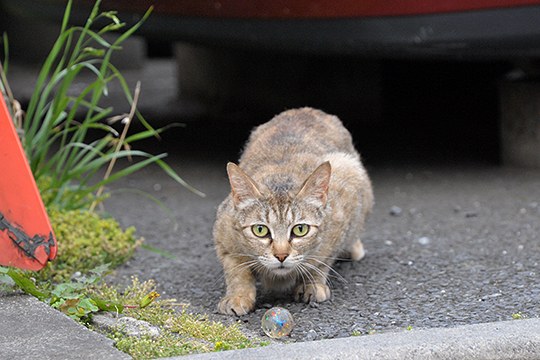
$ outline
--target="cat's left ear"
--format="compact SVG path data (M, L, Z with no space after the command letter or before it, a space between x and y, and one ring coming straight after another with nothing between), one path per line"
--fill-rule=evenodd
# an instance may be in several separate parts
M231 188L233 201L236 207L244 207L249 205L258 200L261 196L261 194L253 179L248 175L237 165L231 162L227 163L227 171Z
M297 195L298 198L313 204L318 207L323 207L326 205L331 173L331 166L329 160L319 166L307 179L304 183L301 189Z

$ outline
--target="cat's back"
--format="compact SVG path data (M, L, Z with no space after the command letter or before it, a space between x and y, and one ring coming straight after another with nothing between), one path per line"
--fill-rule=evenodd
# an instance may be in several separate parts
M245 166L251 163L281 162L292 156L299 154L306 154L323 156L330 153L339 152L357 156L350 134L337 117L312 108L301 108L286 111L276 116L270 121L255 128L250 136L240 160Z

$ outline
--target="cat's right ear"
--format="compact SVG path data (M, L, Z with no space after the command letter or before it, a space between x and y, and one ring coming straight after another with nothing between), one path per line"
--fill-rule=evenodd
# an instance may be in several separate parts
M227 163L227 171L231 188L233 201L236 207L243 208L252 204L257 201L261 196L261 194L253 180L237 165L231 162Z

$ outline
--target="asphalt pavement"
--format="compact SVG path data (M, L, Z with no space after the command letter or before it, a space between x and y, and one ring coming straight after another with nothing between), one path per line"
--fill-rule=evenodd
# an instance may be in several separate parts
M439 167L427 165L380 167L368 165L374 185L376 204L374 212L368 220L364 240L367 256L360 262L341 262L334 267L343 279L332 278L333 299L315 307L293 302L289 296L277 297L271 294L259 293L255 312L241 318L244 328L256 336L261 335L260 319L267 308L273 305L286 307L298 322L289 341L306 341L408 329L434 328L510 320L515 317L536 318L540 316L540 286L539 275L540 253L540 171L486 166L455 165ZM211 233L216 207L229 190L224 168L225 159L188 159L176 154L173 163L178 172L208 196L201 198L180 187L164 175L149 169L138 174L117 188L135 187L158 198L172 210L169 214L150 201L126 192L116 194L106 208L125 225L135 225L148 244L169 253L174 260L146 250L139 250L133 259L119 269L114 279L121 283L136 275L143 279L156 279L165 295L190 304L193 310L211 314L216 319L226 321L231 317L215 314L216 306L224 291L222 272L214 251Z
M240 319L242 328L248 336L265 337L259 326L262 313L271 305L283 306L291 311L297 323L292 335L265 348L193 356L194 359L231 358L356 359L540 359L540 285L538 281L540 176L540 171L483 166L417 167L370 167L378 205L369 221L364 239L367 257L359 263L342 262L335 267L344 279L333 283L333 299L316 307L295 303L291 298L260 294L255 312ZM169 161L184 178L206 193L205 199L192 194L155 169L144 170L116 186L105 208L126 226L135 225L148 244L169 253L173 259L142 249L109 280L119 284L127 283L132 275L158 281L160 294L191 304L191 311L208 313L212 319L227 322L239 320L215 313L216 305L224 290L220 266L216 259L210 234L216 206L229 189L221 156L185 156L176 153ZM117 359L127 357L116 350L108 339L75 323L59 312L26 295L0 296L0 359ZM152 201L124 190L131 188L146 191L159 199L173 212L169 213Z
M120 285L128 283L133 274L142 280L155 279L162 296L190 304L190 311L206 313L215 321L240 322L245 334L256 337L265 337L260 328L260 317L269 306L283 306L293 314L297 325L290 336L262 349L193 356L197 358L268 358L272 357L336 359L344 358L419 359L453 359L540 358L540 170L507 168L491 163L468 161L421 161L401 155L392 163L379 161L374 152L366 152L365 163L373 181L376 201L374 213L368 220L364 240L367 256L359 263L341 262L334 267L341 277L332 279L332 299L317 306L296 303L287 295L258 294L256 311L238 319L216 313L216 306L224 291L222 272L214 251L211 231L217 206L229 191L225 171L226 161L235 161L250 128L240 122L211 129L209 124L195 123L164 135L163 141L147 148L154 152L169 151L168 162L181 176L207 195L203 199L181 187L156 168L145 169L111 187L114 196L105 203L105 210L126 226L135 226L148 245L172 255L165 257L156 252L141 249L108 280ZM32 298L22 295L2 295L0 299L0 359L114 359L126 356L114 349L109 340L73 322L63 315ZM143 191L159 199L168 210L137 193ZM392 144L382 144L387 154L392 152ZM251 119L250 124L269 120ZM357 142L358 148L365 155L362 144Z

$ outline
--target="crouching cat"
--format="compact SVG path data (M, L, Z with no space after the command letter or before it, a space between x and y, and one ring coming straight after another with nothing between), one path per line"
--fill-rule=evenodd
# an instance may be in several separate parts
M226 166L232 192L219 206L213 232L217 254L223 266L226 283L226 292L217 309L222 313L240 316L253 310L256 302L256 282L258 278L264 287L279 292L292 291L297 302L322 302L331 298L328 277L335 259L343 257L359 260L365 255L360 238L366 216L373 207L373 196L370 180L353 145L351 136L337 117L309 108L301 108L281 113L252 132L238 165L230 163Z

